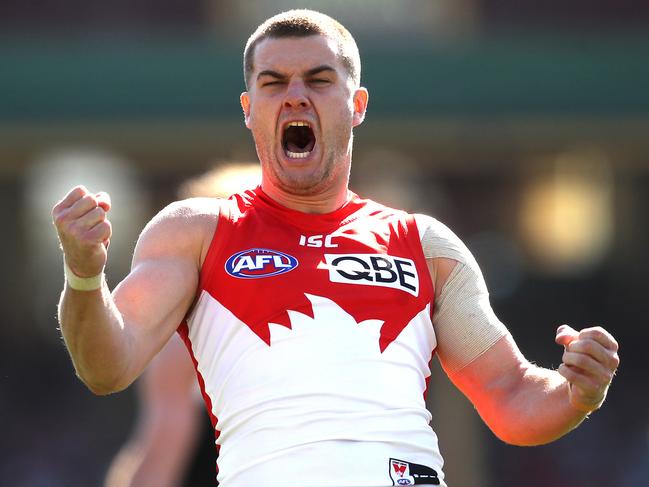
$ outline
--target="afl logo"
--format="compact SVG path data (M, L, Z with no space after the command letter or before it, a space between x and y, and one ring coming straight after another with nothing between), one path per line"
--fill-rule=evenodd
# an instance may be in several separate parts
M258 248L254 248L239 252L233 255L226 261L225 268L226 272L230 275L237 278L250 279L262 278L274 276L289 272L297 267L298 263L297 259L287 254L269 249Z

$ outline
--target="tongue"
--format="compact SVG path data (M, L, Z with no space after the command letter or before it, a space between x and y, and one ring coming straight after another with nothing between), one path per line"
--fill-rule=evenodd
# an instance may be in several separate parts
M315 141L313 138L307 141L301 140L298 142L306 142L306 144L299 144L292 140L286 141L286 147L289 151L298 153L305 152L311 152L315 145Z
M288 142L286 145L287 150L294 153L299 153L306 152L308 151L306 147L297 145L296 143L292 142Z
M311 140L305 145L299 145L294 142L290 141L287 142L286 147L288 151L296 153L302 153L309 152L313 150L315 144L315 140Z

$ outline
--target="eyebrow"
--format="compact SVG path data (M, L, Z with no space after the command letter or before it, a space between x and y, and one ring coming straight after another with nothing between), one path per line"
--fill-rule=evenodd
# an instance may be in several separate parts
M287 77L286 76L278 72L271 70L262 70L258 75L257 77L258 81L261 77L266 76L268 76L279 79L284 79Z
M332 66L326 65L321 65L308 70L305 72L305 76L310 77L323 72L337 72ZM262 70L257 76L257 80L264 76L269 76L278 79L282 80L287 78L286 75L273 70Z
M332 67L328 65L321 65L307 71L306 74L308 76L313 76L317 74L319 74L323 72L334 72L335 74L335 69Z

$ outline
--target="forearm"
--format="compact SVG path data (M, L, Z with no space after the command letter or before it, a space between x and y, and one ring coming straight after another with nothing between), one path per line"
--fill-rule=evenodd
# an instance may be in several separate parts
M542 368L529 363L520 367L517 383L499 391L492 391L491 400L478 404L478 410L485 421L497 436L505 442L522 446L528 446L548 443L561 437L577 427L586 418L586 412L581 411L571 404L568 390L569 384L558 372Z
M101 288L93 291L78 291L66 286L61 296L58 311L58 316L62 335L78 376L93 393L106 394L120 390L129 385L121 383L128 367L127 353L129 341L120 312L116 307L105 281Z

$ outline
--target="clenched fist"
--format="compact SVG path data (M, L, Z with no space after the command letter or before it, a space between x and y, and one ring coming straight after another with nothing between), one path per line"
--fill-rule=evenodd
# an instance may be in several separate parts
M91 277L101 273L106 263L107 257L107 249L113 229L106 215L111 206L109 194L102 192L94 194L83 186L76 186L60 201L53 207L52 216L64 254L66 263L75 275L82 277Z
M604 329L600 327L585 328L579 332L566 325L562 325L557 329L556 342L565 347L561 365L559 366L558 371L569 383L570 399L571 404L578 409L587 413L599 408L604 401L609 386L620 362L618 354L618 344L614 337Z

